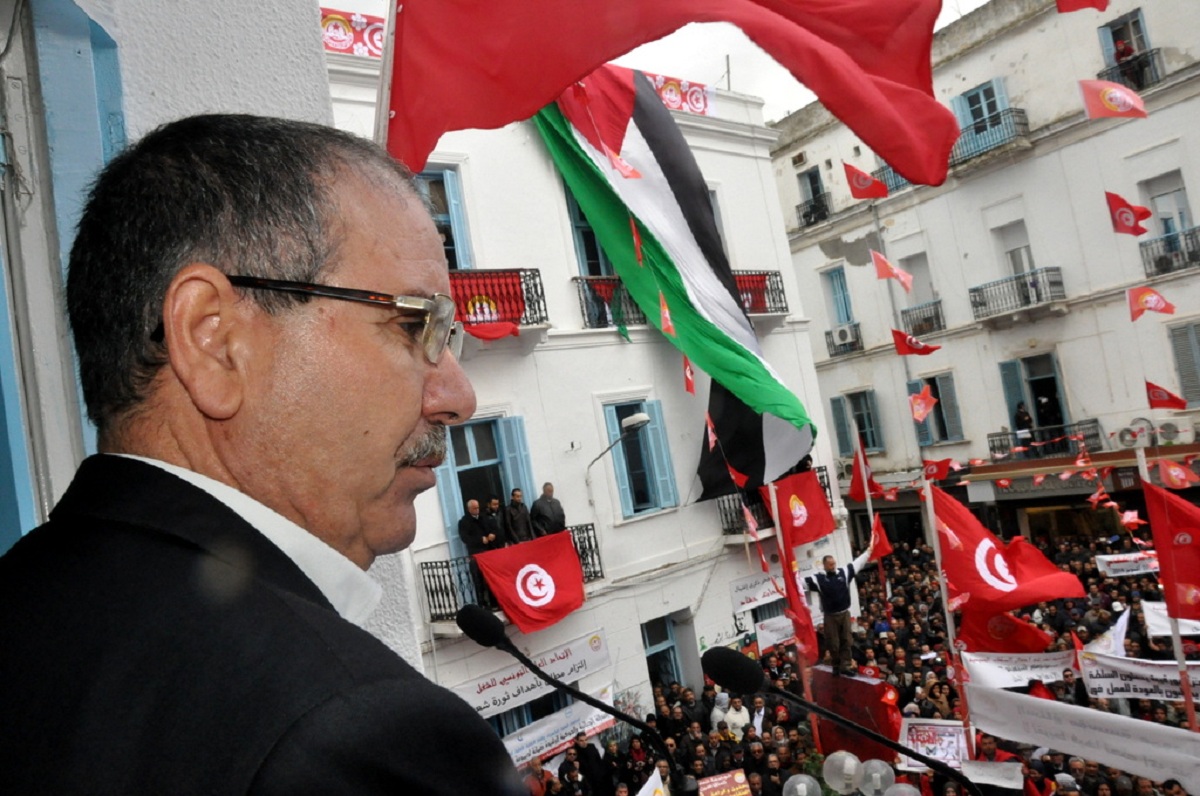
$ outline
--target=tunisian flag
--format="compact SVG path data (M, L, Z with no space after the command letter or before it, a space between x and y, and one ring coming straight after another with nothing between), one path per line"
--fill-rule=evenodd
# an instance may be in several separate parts
M872 536L870 546L871 553L869 560L872 561L880 560L885 556L892 554L893 548L883 527L880 514L876 512L874 518L872 528Z
M505 548L473 555L486 581L506 615L524 633L530 633L555 624L583 604L584 596L582 568L569 533L557 533Z
M1163 594L1169 616L1179 619L1200 620L1200 508L1166 490L1143 480L1143 487L1155 548L1158 552L1160 565L1159 576L1163 585Z
M1149 230L1140 223L1150 218L1154 215L1149 208L1132 204L1119 195L1111 192L1105 192L1106 199L1109 210L1114 231L1121 234L1128 234L1136 236L1144 234Z
M1134 91L1119 83L1099 80L1081 80L1079 82L1084 101L1086 114L1089 119L1111 117L1124 118L1148 116L1142 98Z
M895 348L898 355L915 355L924 356L941 349L942 346L927 344L900 330L891 329Z
M775 515L776 528L791 547L813 542L831 533L837 526L816 473L810 470L792 475L775 482L775 501L771 500L771 486L760 487L760 493Z
M868 488L872 497L882 497L886 490L874 479L869 465L859 445L855 445L854 460L851 482L848 493L849 499L861 502L865 501Z
M1043 653L1052 641L1052 637L1032 624L1016 618L1008 613L1000 613L989 617L987 611L972 610L974 603L969 603L964 609L957 637L968 651L988 653Z
M939 184L945 180L949 153L960 132L954 115L933 96L931 57L933 27L941 6L940 0L709 0L615 0L584 4L570 0L407 0L395 17L386 120L388 151L418 173L445 131L475 128L492 129L527 118L604 63L693 22L728 22L735 25L816 94L822 103L903 176L916 183Z
M1061 571L1036 548L1020 536L1005 545L984 527L966 507L934 485L932 492L941 546L943 570L954 574L954 589L950 590L951 599L965 593L970 595L970 607L988 616L1035 603L1063 598L1080 598L1086 596L1082 584L1073 574Z
M843 163L846 176L852 197L857 199L872 198L886 198L889 194L887 186L884 182L849 164Z
M1173 393L1158 385L1145 380L1149 408L1177 409L1182 410L1187 409L1188 404L1187 400Z

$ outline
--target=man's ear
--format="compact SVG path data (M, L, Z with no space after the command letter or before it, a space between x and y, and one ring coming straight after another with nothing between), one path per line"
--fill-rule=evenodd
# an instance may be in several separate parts
M170 366L197 409L208 418L223 420L230 418L239 410L244 396L244 379L247 373L247 357L251 354L256 331L252 303L244 301L221 271L209 264L192 263L180 270L168 286L163 305L163 323Z

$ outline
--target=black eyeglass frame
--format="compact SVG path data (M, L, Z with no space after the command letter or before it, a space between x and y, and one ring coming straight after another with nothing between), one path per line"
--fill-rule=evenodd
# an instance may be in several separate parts
M456 305L452 297L438 292L431 298L386 294L378 292L295 281L270 279L243 275L227 275L231 284L237 287L290 293L386 306L405 311L423 314L424 324L418 341L427 360L432 364L437 365L448 348L457 359L461 354L463 338L462 324L455 321Z

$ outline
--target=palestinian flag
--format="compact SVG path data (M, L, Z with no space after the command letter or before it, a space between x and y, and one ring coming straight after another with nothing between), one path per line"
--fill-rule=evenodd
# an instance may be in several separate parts
M734 491L723 461L748 477L748 489L780 478L809 453L816 432L803 406L765 360L741 300L718 233L707 186L684 138L648 80L639 72L609 65L594 72L533 118L566 184L580 206L631 297L655 326L700 369L711 376L710 414L720 444L710 453L705 445L700 469L705 488L703 498ZM715 457L716 467L705 467L705 458Z

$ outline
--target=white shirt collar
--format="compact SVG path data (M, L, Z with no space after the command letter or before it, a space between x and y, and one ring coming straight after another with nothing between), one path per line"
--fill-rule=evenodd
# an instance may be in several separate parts
M209 494L232 510L274 544L312 581L344 619L362 628L382 599L382 587L375 579L339 552L314 535L243 492L199 473L155 459L125 454L115 454L155 466L178 477Z

